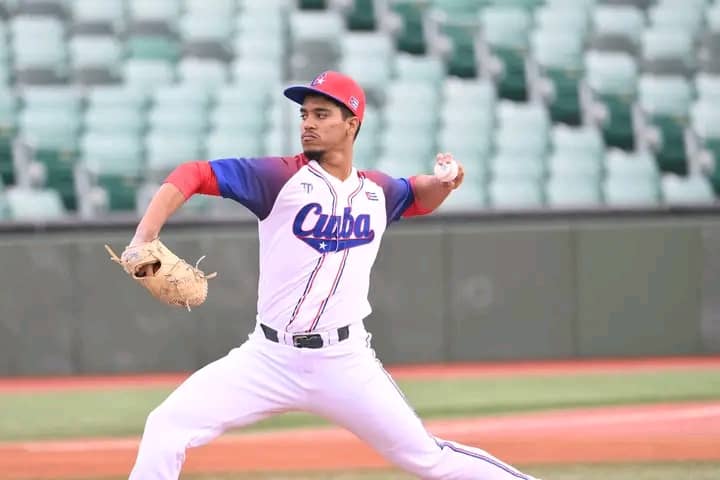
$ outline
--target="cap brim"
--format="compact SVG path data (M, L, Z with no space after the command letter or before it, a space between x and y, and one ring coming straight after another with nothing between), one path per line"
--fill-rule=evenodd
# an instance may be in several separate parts
M291 100L298 104L302 105L307 95L312 94L320 95L331 99L345 106L345 102L323 91L304 85L297 85L295 86L290 86L284 90L284 95Z

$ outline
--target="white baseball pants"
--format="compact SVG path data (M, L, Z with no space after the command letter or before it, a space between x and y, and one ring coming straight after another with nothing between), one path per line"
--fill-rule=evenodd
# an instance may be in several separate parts
M318 349L301 349L267 340L258 329L250 337L248 341L225 356L194 373L148 416L135 465L129 480L174 480L179 478L186 450L209 442L227 429L245 426L279 413L299 410L317 414L351 431L399 468L423 479L471 480L533 480L530 476L523 474L482 450L441 440L430 435L375 356L369 342L369 336L361 325L352 327L350 338L338 344Z

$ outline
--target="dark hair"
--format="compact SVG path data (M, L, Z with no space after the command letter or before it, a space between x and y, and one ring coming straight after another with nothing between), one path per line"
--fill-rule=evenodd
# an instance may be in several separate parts
M348 119L356 116L348 107L339 101L331 97L325 95L317 94L315 95L324 98L330 101L334 104L340 109L343 120L347 120ZM359 133L362 124L359 124L358 128L355 134L354 139L356 139ZM312 93L308 95L313 95Z

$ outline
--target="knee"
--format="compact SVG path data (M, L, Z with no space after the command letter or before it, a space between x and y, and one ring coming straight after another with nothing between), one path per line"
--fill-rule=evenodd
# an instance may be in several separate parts
M144 429L143 437L155 439L162 438L166 444L170 444L172 440L177 440L179 436L177 434L180 427L177 420L177 416L167 404L162 404L150 412L146 419Z

